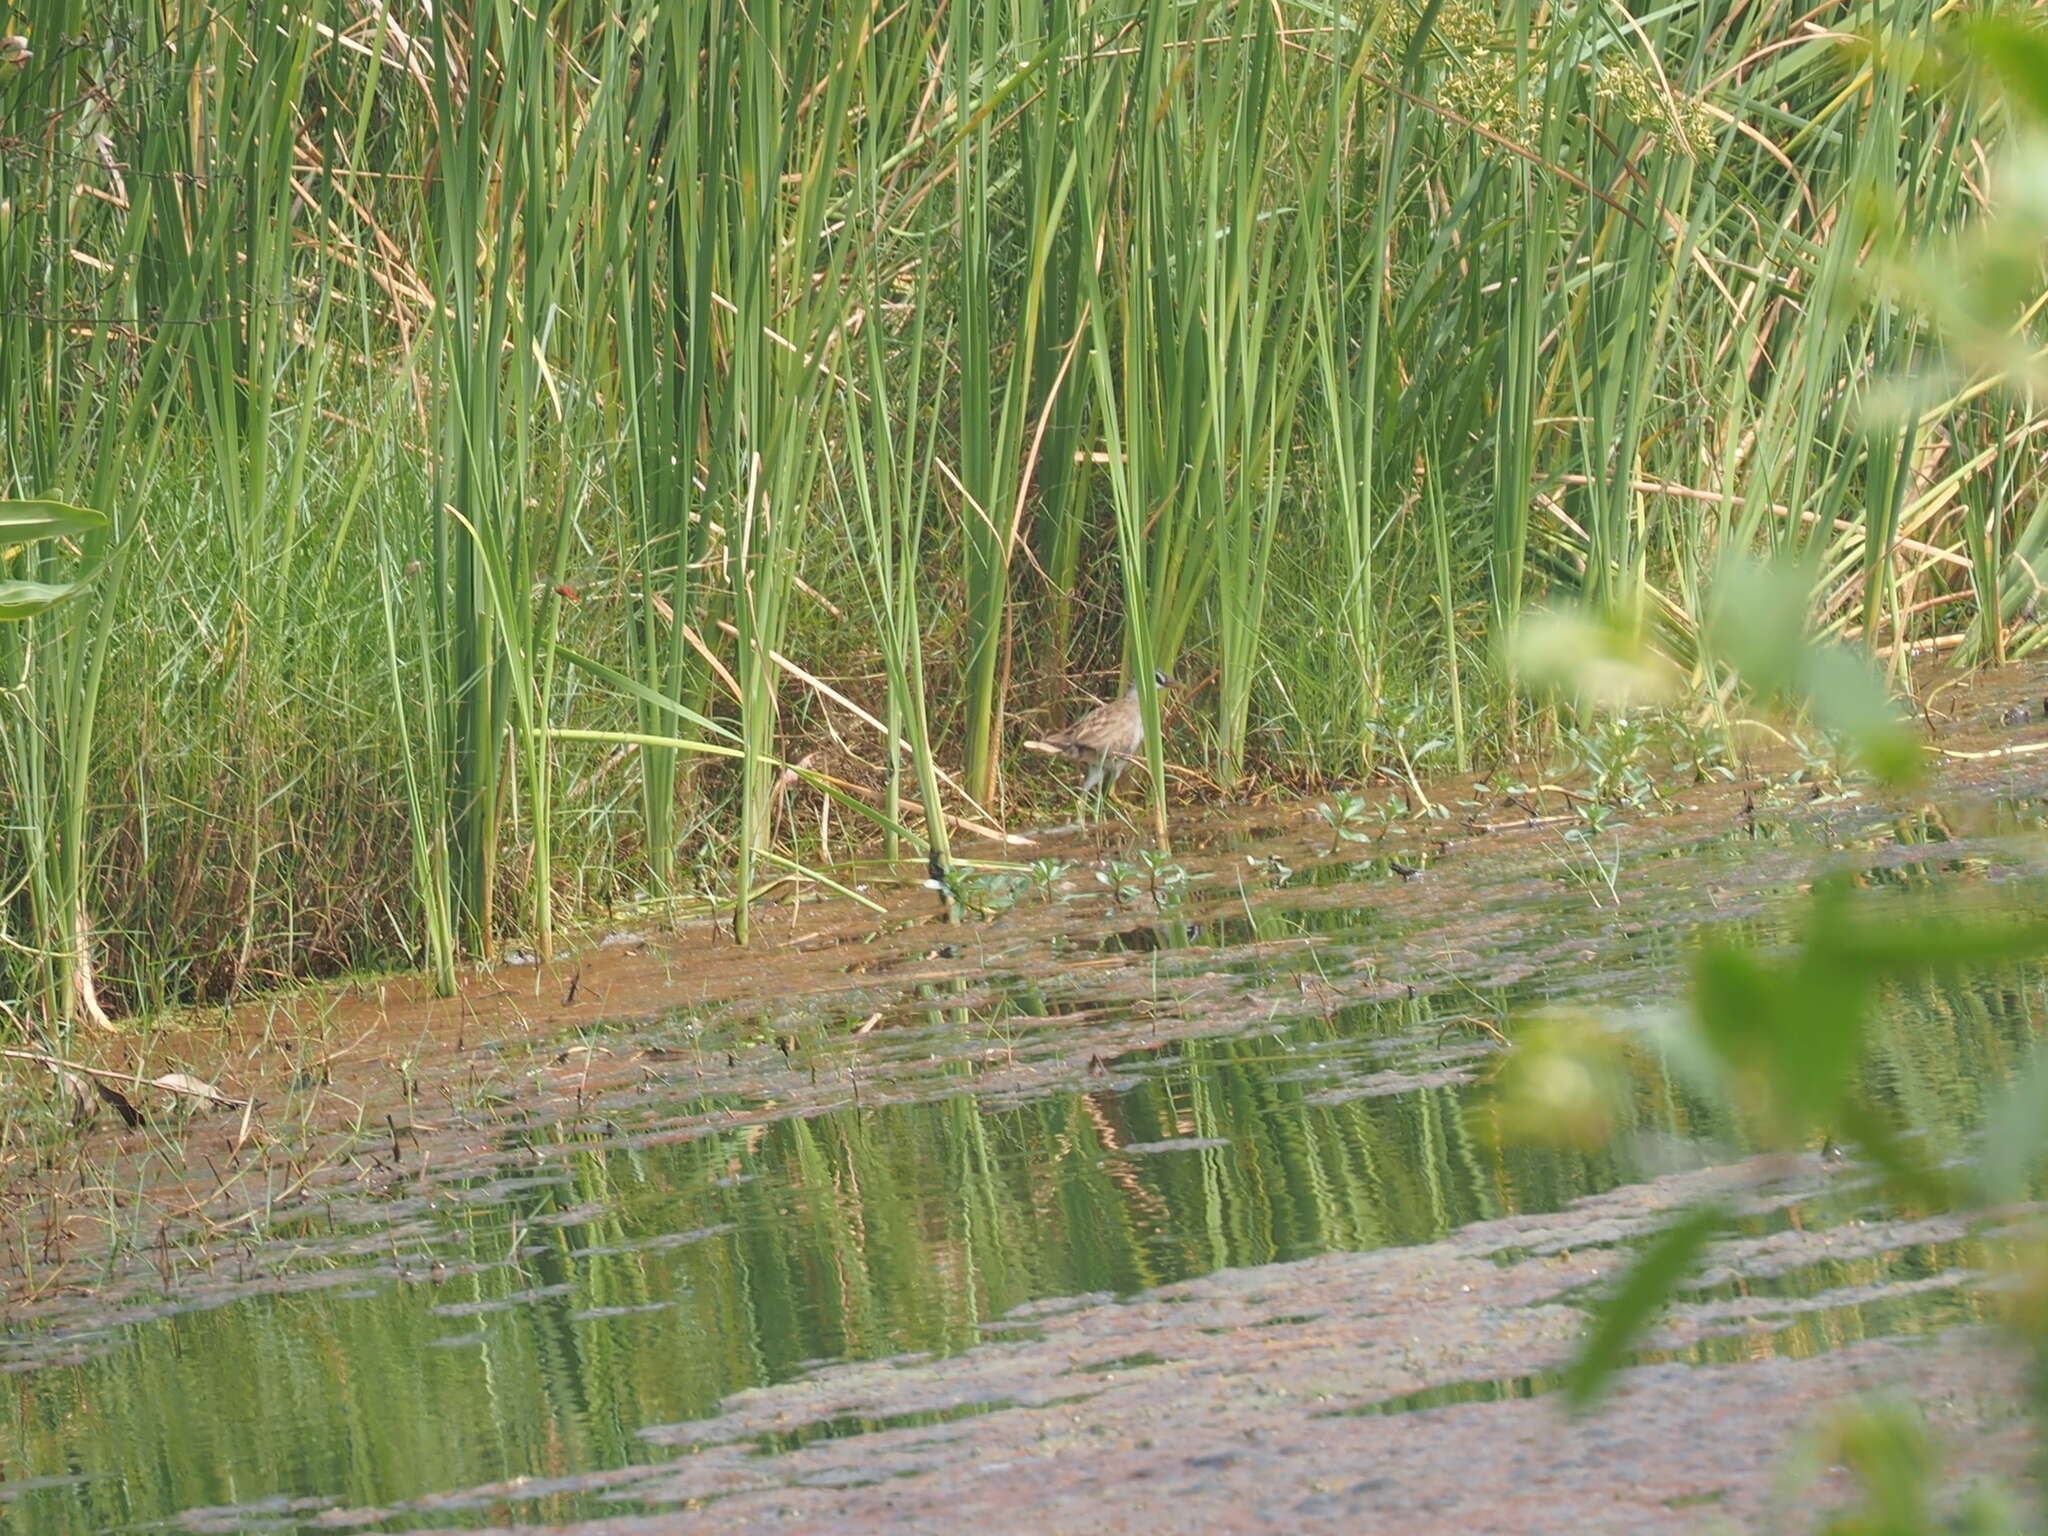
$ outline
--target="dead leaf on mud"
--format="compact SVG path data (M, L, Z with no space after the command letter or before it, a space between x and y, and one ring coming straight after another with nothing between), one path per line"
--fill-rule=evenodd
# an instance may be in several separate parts
M163 1074L151 1080L151 1086L175 1095L198 1100L222 1108L243 1108L247 1101L232 1098L211 1084L185 1073L172 1072Z

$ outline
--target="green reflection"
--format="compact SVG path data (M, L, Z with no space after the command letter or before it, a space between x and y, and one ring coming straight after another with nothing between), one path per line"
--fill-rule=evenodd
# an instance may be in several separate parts
M507 1478L561 1479L673 1456L639 1438L639 1429L709 1415L734 1390L791 1377L819 1359L965 1349L1020 1303L1099 1291L1128 1293L1217 1269L1435 1239L1477 1219L1553 1208L1645 1174L1629 1138L1597 1155L1498 1147L1485 1131L1471 1086L1455 1082L1374 1092L1389 1067L1435 1061L1443 1005L1424 997L1290 1020L1258 1036L1181 1041L1135 1057L1104 1087L989 1105L962 1090L926 1103L863 1106L669 1141L582 1123L541 1144L507 1145L507 1178L473 1201L460 1189L381 1252L347 1257L315 1241L265 1248L255 1267L303 1290L252 1296L230 1280L173 1295L168 1313L67 1344L100 1352L18 1374L9 1479L77 1479L22 1489L1 1511L19 1529L70 1536L226 1505L217 1529L298 1528L290 1501L363 1509ZM1873 1093L1952 1148L2040 1032L2038 974L2013 970L1895 987L1867 1069ZM1935 1285L1924 1293L1759 1322L1665 1358L1708 1360L1811 1352L1871 1333L1909 1331L1976 1316L1970 1292ZM1989 1263L1966 1247L1909 1251L1793 1272L1742 1294L1795 1297ZM1731 1130L1654 1072L1633 1103L1637 1147L1691 1146L1700 1162L1729 1155ZM379 1529L572 1519L605 1511L601 1492L567 1487L365 1521ZM1503 1014L1551 988L1538 976L1519 989L1460 999ZM1521 1381L1436 1389L1429 1404L1545 1388ZM964 1013L941 991L925 1000L938 1021L958 1026Z

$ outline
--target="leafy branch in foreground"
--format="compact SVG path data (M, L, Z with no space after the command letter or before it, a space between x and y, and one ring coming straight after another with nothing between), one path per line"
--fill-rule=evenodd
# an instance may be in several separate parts
M1512 1138L1594 1148L1615 1139L1635 1084L1628 1067L1639 1051L1670 1063L1699 1091L1731 1107L1761 1150L1782 1154L1839 1146L1865 1163L1876 1203L1895 1210L2007 1216L2026 1196L2048 1150L2048 1052L2040 1049L1986 1118L1973 1165L1938 1161L1914 1125L1901 1123L1871 1096L1864 1073L1876 1003L1885 988L1938 972L1971 972L2048 956L2048 919L2008 914L1960 920L1951 911L1908 921L1860 903L1846 877L1817 883L1801 941L1787 955L1767 957L1728 944L1709 946L1696 959L1686 1007L1638 1033L1580 1016L1533 1020L1504 1061L1493 1085L1497 1130ZM1565 1399L1577 1410L1597 1402L1669 1302L1706 1263L1716 1239L1737 1229L1741 1201L1727 1190L1692 1204L1652 1235L1611 1289L1594 1304L1585 1338L1564 1382ZM1828 1526L1830 1531L1882 1533L1933 1529L1925 1518L1936 1486L1933 1455L1911 1414L1881 1403L1857 1403L1832 1416L1812 1457L1849 1464L1865 1491L1867 1507ZM2035 1246L2002 1322L2037 1361L2048 1357L2048 1314L2034 1300L2048 1291L2048 1273ZM2003 1497L1979 1489L1951 1529L1988 1532L2020 1529ZM2037 1372L2031 1406L2037 1426L2048 1421L2048 1398ZM1760 1180L1782 1171L1782 1160L1753 1163Z
M1874 909L1847 875L1829 874L1815 881L1799 940L1786 954L1766 955L1730 942L1708 942L1695 957L1684 1006L1638 1029L1580 1014L1530 1020L1493 1080L1496 1133L1508 1138L1597 1149L1618 1137L1642 1057L1668 1062L1701 1094L1728 1107L1756 1148L1781 1155L1837 1146L1862 1158L1884 1205L1923 1212L1978 1212L2021 1199L2048 1146L2048 1053L2039 1053L1988 1121L1975 1171L1938 1162L1915 1127L1886 1112L1865 1085L1873 1019L1884 991L1922 977L2036 960L2048 953L2048 920L2008 910L1962 917L1946 907L1912 916ZM1805 716L1841 745L1847 760L1881 785L1906 786L1922 775L1927 755L1868 659L1816 634L1809 620L1812 571L1740 561L1723 564L1693 664L1758 710ZM1564 1384L1575 1409L1596 1402L1661 1312L1737 1220L1740 1202L1726 1191L1685 1209L1653 1236L1593 1311L1586 1338ZM1683 670L1643 623L1568 610L1534 618L1518 646L1525 675L1568 691L1591 718L1678 690ZM1873 1407L1838 1434L1861 1447L1911 1430ZM2036 1355L2048 1355L2048 1315L2015 1307L2007 1321ZM1873 1509L1891 1501L1873 1467L1924 1464L1880 1456L1863 1466ZM1995 1500L1971 1512L1969 1529L2007 1529ZM1922 1509L1932 1482L1924 1470L1912 1484L1905 1508ZM1839 1530L1912 1529L1854 1515ZM2036 1415L2048 1422L2048 1402L2035 1401Z

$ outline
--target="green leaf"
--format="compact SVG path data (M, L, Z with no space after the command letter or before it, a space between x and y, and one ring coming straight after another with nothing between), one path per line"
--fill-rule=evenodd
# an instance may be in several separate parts
M1988 1118L1979 1177L1985 1200L1994 1204L2020 1201L2027 1197L2029 1180L2048 1145L2048 1050L2037 1049L2028 1065L2005 1090Z
M2048 31L2012 16L1989 16L1961 28L1962 48L1993 75L2011 105L2038 122L2048 122Z
M740 735L724 725L688 708L616 669L564 646L558 646L556 654L563 660L620 690L656 708L676 716L714 735L736 742L740 740Z
M1839 643L1819 641L1807 631L1815 573L1803 566L1769 564L1744 556L1725 560L1716 578L1706 636L1706 650L1737 673L1745 687L1766 703L1809 714L1826 730L1844 739L1859 765L1884 783L1909 783L1925 771L1926 758L1917 738L1868 657Z
M1724 559L1711 590L1706 640L1709 650L1737 671L1748 688L1774 701L1796 691L1796 671L1808 645L1808 618L1812 605L1812 574L1800 567L1770 564L1747 556Z
M1856 972L1906 976L1924 972L1950 973L1971 968L2035 959L2048 952L2048 920L1959 921L1952 917L1946 921L1910 920L1844 925L1839 933L1831 936L1830 946L1837 963Z
M0 580L0 622L22 620L34 616L77 591L83 583L53 584L15 580Z
M1615 1292L1600 1303L1594 1313L1590 1332L1568 1374L1564 1390L1568 1405L1575 1411L1585 1408L1597 1398L1647 1324L1663 1308L1682 1277L1692 1268L1708 1241L1728 1223L1728 1213L1719 1205L1710 1203L1693 1208L1661 1232L1640 1255Z
M1857 932L1850 909L1855 887L1844 877L1829 877L1814 885L1806 936L1796 963L1775 997L1780 1019L1776 1087L1781 1116L1788 1127L1797 1131L1832 1116L1862 1049L1865 1017L1875 979L1848 938Z
M0 558L22 545L42 539L100 532L108 526L108 518L99 511L46 500L0 500ZM0 622L24 620L41 612L77 591L82 583L53 584L26 580L0 580Z
M1869 988L1866 978L1831 964L1808 949L1793 968L1768 968L1743 951L1716 947L1703 951L1696 965L1693 998L1700 1031L1748 1107L1763 1115L1766 1134L1781 1144L1797 1144L1810 1126L1828 1121L1843 1094L1861 1042L1861 1009Z
M1861 1156L1879 1169L1884 1179L1887 1199L1898 1204L1916 1204L1929 1211L1954 1210L1962 1194L1957 1178L1928 1160L1917 1139L1910 1141L1894 1132L1881 1115L1860 1095L1845 1099L1837 1114L1843 1139L1855 1144Z
M0 550L10 545L59 536L71 536L103 531L109 524L106 515L96 510L45 500L0 500Z
M1740 1066L1758 1051L1769 1051L1776 1031L1772 981L1764 967L1750 952L1718 943L1704 945L1695 962L1693 997L1698 1020L1718 1056L1729 1066Z
M1882 783L1907 784L1922 776L1929 762L1920 741L1867 657L1837 643L1811 642L1797 676L1794 696L1808 705L1815 720L1828 731L1845 740L1858 765Z

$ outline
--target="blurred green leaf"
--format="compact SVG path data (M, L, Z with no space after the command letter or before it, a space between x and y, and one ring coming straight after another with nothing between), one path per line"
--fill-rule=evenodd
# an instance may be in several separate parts
M9 545L58 536L72 536L103 531L108 525L107 515L95 510L47 500L0 500L0 553Z
M1913 782L1925 772L1928 760L1919 739L1867 656L1838 643L1815 641L1805 645L1794 692L1820 726L1846 742L1857 765L1881 783L1896 785Z
M1579 606L1562 606L1531 613L1516 630L1512 647L1517 670L1530 686L1565 693L1596 709L1620 710L1671 698L1680 680L1673 663L1644 638L1645 625L1625 614L1601 615Z
M2030 1177L2048 1146L2048 1050L2036 1049L2026 1069L2002 1092L1988 1118L1979 1175L1984 1199L1995 1204L2027 1199Z
M1939 1466L1920 1416L1906 1404L1881 1402L1852 1403L1841 1410L1819 1446L1819 1464L1847 1467L1865 1495L1861 1506L1834 1517L1821 1528L1824 1536L1921 1536L1940 1527L1927 1501Z
M52 584L27 581L0 581L0 622L23 620L41 612L78 590L80 583Z
M1763 1118L1775 1140L1795 1144L1811 1128L1829 1123L1838 1108L1860 1050L1863 1013L1873 979L1870 969L1846 961L1839 938L1850 890L1839 880L1817 884L1805 942L1790 962L1772 967L1745 951L1717 945L1703 949L1695 968L1694 1004L1700 1029L1733 1078L1748 1107Z
M1990 15L1971 20L1957 29L1956 41L1961 51L1994 79L2008 103L2037 122L2048 122L2048 32L2032 22L2013 16Z
M1693 1267L1706 1244L1729 1222L1728 1212L1718 1204L1708 1203L1691 1209L1659 1233L1631 1267L1616 1292L1597 1307L1589 1335L1573 1363L1565 1384L1566 1402L1576 1411L1595 1401L1651 1319L1665 1306L1680 1279Z
M1945 971L2024 960L2048 954L2048 921L1944 921L1889 918L1882 922L1843 919L1825 936L1832 964L1840 968L1893 975Z
M1796 683L1798 658L1807 644L1807 618L1811 605L1811 579L1795 568L1744 558L1724 561L1716 577L1709 606L1706 640L1716 656L1736 671L1747 687L1770 698L1782 698Z
M2048 953L2048 921L1987 922L1872 920L1855 909L1853 883L1837 877L1816 884L1803 941L1791 958L1772 964L1743 949L1706 946L1695 963L1693 1005L1699 1030L1741 1100L1781 1144L1797 1144L1814 1128L1839 1129L1872 990L1881 979L2014 961ZM1893 1172L1908 1182L1918 1177L1903 1160Z
M1895 1203L1915 1204L1929 1210L1947 1210L1956 1207L1962 1192L1954 1178L1925 1159L1919 1141L1909 1141L1897 1133L1859 1094L1843 1100L1835 1116L1843 1138L1855 1144L1861 1156L1880 1170L1884 1177L1887 1198Z
M1517 1032L1513 1049L1500 1058L1488 1088L1492 1128L1502 1139L1521 1144L1571 1147L1589 1151L1609 1144L1622 1120L1633 1088L1624 1039L1597 1018L1575 1013L1551 1013L1527 1020Z
M1846 743L1857 765L1881 782L1894 784L1912 781L1925 770L1926 759L1919 740L1867 657L1842 644L1818 640L1807 632L1812 602L1812 576L1801 568L1740 557L1725 561L1717 575L1706 633L1707 651L1736 674L1746 689L1768 705L1806 715Z

